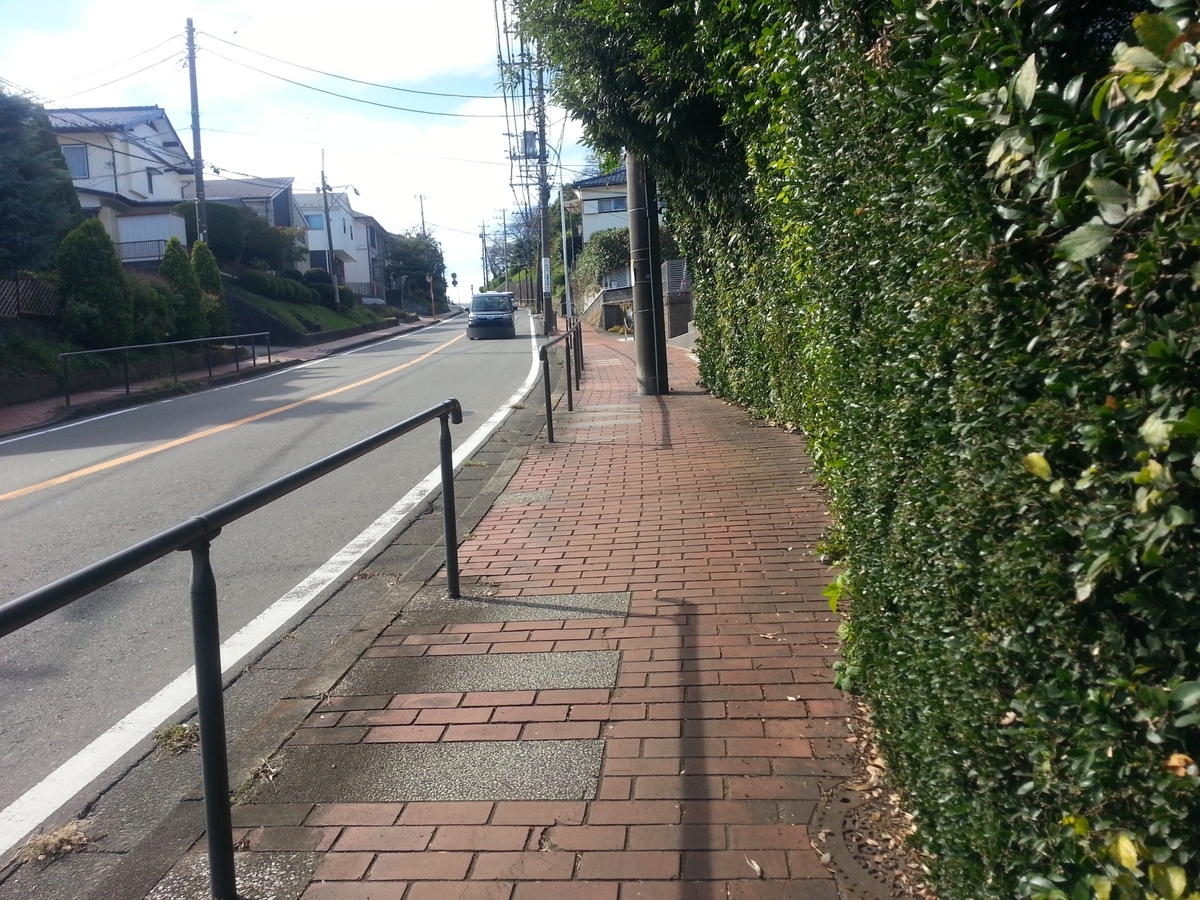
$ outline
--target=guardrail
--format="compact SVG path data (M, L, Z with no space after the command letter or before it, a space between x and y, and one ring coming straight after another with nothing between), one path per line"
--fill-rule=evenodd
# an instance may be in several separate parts
M550 367L547 352L549 348L559 343L564 343L565 355L567 411L573 411L572 374L574 377L576 390L580 388L584 366L583 360L582 329L581 321L577 319L563 334L544 344L539 349L539 357L542 368L542 378L544 386L547 426L547 441L554 444L552 392L550 378Z
M58 580L0 606L0 639L75 601L171 553L184 550L191 552L192 566L190 593L203 786L212 897L218 900L238 900L235 881L216 583L208 549L223 527L435 419L440 419L440 461L448 594L453 599L460 597L450 423L462 423L462 409L458 399L449 399L391 427Z
M236 335L228 335L180 341L123 346L85 351L76 351L60 353L58 357L62 364L63 385L65 405L70 407L69 358L110 353L123 352L124 378L125 394L131 394L131 387L129 365L129 351L165 347L169 347L171 351L171 373L174 380L178 383L178 374L175 350L177 346L205 343L206 360L209 378L213 377L212 360L212 343L233 341L235 369L240 371L240 358L238 352L238 341L248 338L265 338L267 362L271 363L270 332L261 332ZM252 339L250 343L252 367L257 367L257 346Z

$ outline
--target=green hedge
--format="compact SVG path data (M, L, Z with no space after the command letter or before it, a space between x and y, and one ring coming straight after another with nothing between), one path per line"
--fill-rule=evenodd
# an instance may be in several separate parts
M894 778L903 791L941 898L1186 896L1200 888L1200 630L1196 520L1200 471L1200 220L1200 79L1190 7L1137 19L1137 47L1111 49L1142 3L985 0L699 3L669 7L645 2L524 0L521 19L560 68L557 91L602 149L627 147L649 158L693 269L702 378L711 389L779 422L801 426L831 497L837 525L827 544L844 573L830 594L849 611L841 680L868 698Z
M238 282L249 290L265 297L300 304L307 304L317 302L317 298L311 287L289 278L275 276L256 270L248 270L238 277Z

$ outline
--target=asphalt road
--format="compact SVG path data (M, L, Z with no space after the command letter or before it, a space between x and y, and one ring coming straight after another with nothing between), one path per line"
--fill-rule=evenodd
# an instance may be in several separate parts
M453 427L455 447L510 401L534 363L526 316L517 341L468 342L463 319L250 381L133 409L0 444L0 604L381 430L447 398L458 398L466 413L463 425ZM176 553L0 641L0 812L187 669L192 663L188 593L189 555ZM329 560L438 465L438 428L432 423L226 528L212 547L223 638L240 629Z

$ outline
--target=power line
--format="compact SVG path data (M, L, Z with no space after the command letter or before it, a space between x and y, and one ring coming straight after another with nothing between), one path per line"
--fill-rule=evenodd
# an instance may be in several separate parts
M474 114L431 111L408 108L377 102L342 94L299 82L258 68L230 58L211 49L206 52L233 64L305 89L342 99L386 109L414 114L456 118L481 119L504 118L502 115Z
M176 33L168 38L125 59L108 65L89 73L50 85L51 88L58 88L88 78L95 76L145 55L174 40L180 38L182 34Z
M181 55L178 52L157 62L108 82L80 91L57 98L47 102L58 103L71 98L87 94L135 76L170 61L177 61L181 59Z
M425 91L367 81L337 74L285 60L235 43L205 32L199 33L228 45L270 60L325 76L362 85L400 92L427 96L466 99L502 99L496 95L480 95Z

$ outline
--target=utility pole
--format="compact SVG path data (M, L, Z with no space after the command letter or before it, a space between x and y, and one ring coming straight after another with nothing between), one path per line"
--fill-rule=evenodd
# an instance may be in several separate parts
M203 175L196 67L195 56L195 35L192 18L187 18L187 45L190 88L193 147L193 167L196 213L196 231L198 240L208 243L207 214Z
M549 219L549 208L550 192L548 174L547 120L545 100L545 68L540 58L539 48L537 96L537 112L539 171L539 210L541 259L538 271L539 299L545 319L547 335L556 330L555 315L551 300L550 234Z
M627 188L633 304L636 371L639 395L660 395L668 392L665 328L661 276L656 185L650 172L641 159L631 152L626 153Z
M568 319L573 319L575 315L571 291L571 281L567 247L568 249L567 236L565 202L565 184L560 184L560 208L562 235L562 252L564 268L565 309ZM560 181L561 179L561 164L560 166Z
M418 199L420 203L421 229L423 238L427 236L424 211L423 206L423 200L427 198L423 195L415 195L416 199Z
M332 233L332 223L330 217L329 196L330 188L326 180L324 167L325 161L324 149L322 152L321 189L323 199L325 228L327 239L327 263L334 290L334 311L341 311L339 283L335 264Z
M503 259L505 291L511 291L510 280L510 272L509 249L507 234L507 211L502 209L503 247Z
M485 290L489 281L487 261L488 262L486 222L481 223L480 237L482 246L482 264L483 280L481 284L481 290Z

